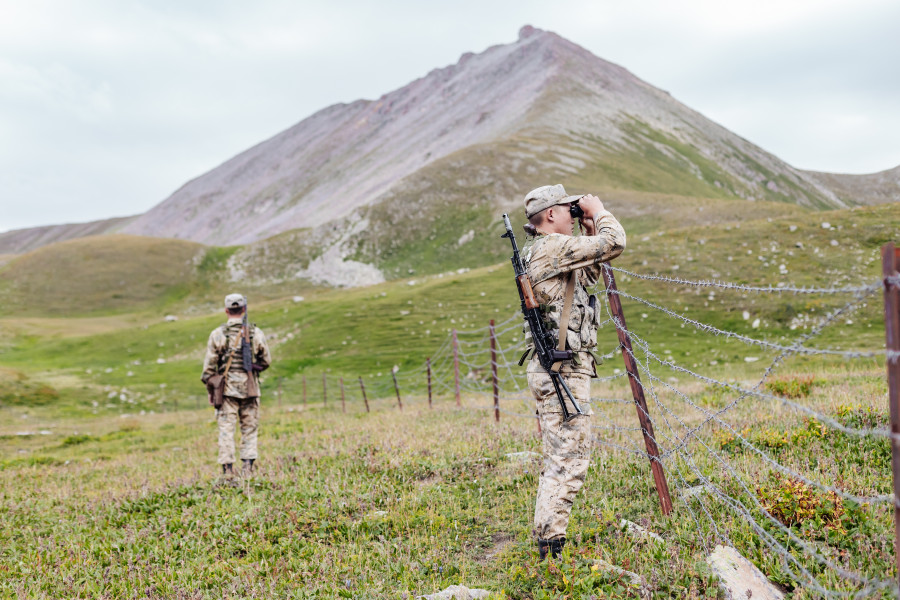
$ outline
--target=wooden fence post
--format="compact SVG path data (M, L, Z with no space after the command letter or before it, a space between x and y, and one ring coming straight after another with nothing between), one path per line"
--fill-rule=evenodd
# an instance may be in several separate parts
M429 409L433 408L432 403L432 385L431 376L432 378L430 356L426 360L427 382L428 397Z
M491 318L489 326L492 381L495 421L499 422L500 418L499 403L499 385L497 369L496 348L495 321Z
M368 414L370 411L369 404L367 398L363 380L361 376L358 378L366 410Z
M345 401L345 395L343 377L340 377L339 381L340 383L341 396L342 408L342 412L346 414Z
M891 439L894 497L895 545L895 561L900 574L900 507L898 503L900 496L900 437L900 357L892 353L900 351L900 282L895 278L900 277L900 248L895 247L895 243L887 243L882 248L884 286L886 349L889 354L886 361L889 392L888 396L891 424Z
M452 343L453 351L454 369L455 391L456 406L461 408L459 371L458 342L457 333L455 327L452 331Z
M646 450L650 458L651 469L660 501L662 511L666 516L672 512L672 503L664 471L659 456L659 451L655 440L655 436L639 374L625 320L620 299L612 270L604 262L602 269L604 280L606 286L611 314L615 323L624 361L644 438Z
M396 376L396 372L392 368L391 373L392 377L398 402L398 407L402 412L402 402L397 381Z
M324 372L322 376L323 392L323 406L327 406L327 384L326 375Z

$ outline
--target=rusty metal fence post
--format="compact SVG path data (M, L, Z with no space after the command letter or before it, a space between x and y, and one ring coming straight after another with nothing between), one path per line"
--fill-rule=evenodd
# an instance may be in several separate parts
M433 408L432 403L432 379L431 365L430 356L426 360L427 383L428 399L429 409Z
M452 344L453 352L454 370L455 396L457 408L461 406L460 390L459 371L458 340L455 327L452 331Z
M492 382L492 386L494 406L495 421L499 422L500 418L499 403L499 385L497 369L496 344L495 321L491 318L489 325L490 347Z
M888 396L891 426L892 471L893 475L895 536L895 561L900 574L900 507L897 502L900 498L900 437L900 375L900 357L895 353L900 352L900 249L893 243L888 243L881 248L882 254L884 285L886 348L888 355L886 361L889 392Z
M339 377L339 381L341 393L342 412L346 414L345 399L345 394L343 377Z
M367 398L364 383L361 376L358 378L367 414L370 412L369 404Z
M617 332L627 373L644 439L647 452L650 458L651 469L660 501L662 511L666 516L672 512L672 503L665 474L663 469L652 423L650 417L633 350L614 276L608 265L604 263L602 269L605 284L611 313L616 323Z
M392 368L391 373L398 403L398 407L401 412L403 408L398 383L396 377L396 372Z

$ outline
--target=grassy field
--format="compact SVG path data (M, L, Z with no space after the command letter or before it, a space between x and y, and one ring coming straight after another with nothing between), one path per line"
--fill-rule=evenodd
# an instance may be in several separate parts
M664 364L639 350L659 438L677 507L673 516L661 516L642 449L633 408L624 403L595 403L599 448L570 530L574 544L558 563L540 565L531 543L530 522L538 462L505 455L539 449L532 420L513 417L531 411L514 393L521 371L512 367L503 383L505 416L499 426L481 409L486 372L463 367L466 410L456 410L445 388L433 411L424 403L424 360L437 353L455 327L472 364L484 362L487 319L507 320L519 308L508 263L409 278L357 290L310 289L303 300L251 297L251 316L270 336L275 364L265 377L260 472L234 488L217 480L214 463L215 426L198 378L206 336L223 319L213 298L183 296L128 312L113 303L92 314L54 316L57 304L34 305L32 316L0 318L0 476L3 494L0 545L0 597L410 597L462 583L512 598L638 597L640 591L597 565L600 559L638 573L657 597L717 597L721 594L704 560L722 534L795 598L819 597L800 569L826 589L863 590L809 556L811 547L837 565L876 581L894 577L890 514L883 503L857 503L785 474L785 470L856 497L890 493L889 451L884 438L842 432L886 426L884 367L878 357L789 356L761 389L780 398L743 398L728 386L751 388L780 352L707 333L640 300L709 325L783 346L812 331L823 315L854 300L853 294L819 295L777 294L679 286L617 274L623 302L629 327ZM633 233L617 266L632 272L763 285L854 286L876 282L880 269L877 249L900 229L896 205ZM884 348L883 310L877 290L807 343L810 347L862 351ZM664 544L631 538L619 528L622 517L642 524L663 537ZM594 386L596 398L628 399L624 378ZM512 327L499 338L511 361L522 333ZM361 375L373 399L373 413L365 414L355 381ZM397 365L405 411L395 409L390 371ZM600 334L601 353L616 349L615 331L607 325ZM605 378L621 373L621 358L614 356L598 369ZM716 491L686 498L681 491L710 481ZM340 412L338 377L347 382L347 414ZM797 562L772 551L761 541L767 534ZM208 273L218 273L229 252L209 258ZM328 406L322 406L321 375L328 377ZM678 441L695 426L699 431L678 448ZM449 384L445 362L436 376ZM696 380L678 367L710 379ZM166 322L162 308L179 318Z
M539 564L529 531L539 460L514 453L541 451L532 420L504 418L499 425L470 398L461 410L446 396L430 411L422 397L408 397L401 413L390 398L374 401L369 415L355 402L345 414L335 405L265 404L258 474L231 487L215 475L215 424L210 410L73 421L58 419L28 425L49 428L50 434L0 437L4 455L28 457L6 462L0 473L3 517L0 594L6 597L176 598L313 597L408 598L459 584L491 590L500 598L639 598L639 588L599 566L601 560L640 574L655 597L722 598L706 561L715 529L727 532L735 546L796 598L817 597L788 574L778 555L768 551L744 520L711 496L684 497L683 490L699 482L683 464L670 463L667 469L676 498L673 516L661 515L645 458L599 446L569 529L570 545L559 562ZM832 502L812 488L793 491L810 511L776 501L792 485L714 429L699 437L728 461L801 537L841 559L846 567L878 578L892 576L891 517L888 507ZM833 430L820 431L782 409L761 418L758 406L743 406L728 417L736 426L753 428L748 438L786 465L801 466L805 474L855 493L883 494L888 492L889 457L885 440L861 443ZM876 372L838 373L828 368L817 373L815 405L849 424L868 417L883 425L883 378ZM720 481L713 454L701 452L699 446L691 452L699 474ZM663 542L626 535L619 523L624 517L662 536ZM827 588L855 589L803 557ZM633 408L620 405L610 419L623 427L634 424ZM722 406L728 396L696 390L710 407ZM602 438L607 442L626 443L623 433ZM686 420L700 417L671 404ZM779 532L757 513L755 517L777 536ZM749 503L744 491L728 490ZM802 557L795 543L782 542Z

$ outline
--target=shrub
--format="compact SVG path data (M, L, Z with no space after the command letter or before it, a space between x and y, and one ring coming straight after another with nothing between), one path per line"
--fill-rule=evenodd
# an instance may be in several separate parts
M87 434L75 434L67 437L62 440L62 446L69 446L76 445L88 442L98 440L95 437Z
M779 396L794 399L804 398L809 395L816 380L811 376L807 375L793 378L787 378L785 377L766 382L765 387L771 392Z
M886 412L882 412L870 406L852 405L846 405L842 404L837 407L836 413L842 424L849 427L862 428L866 428L887 427L889 423L889 416Z
M36 406L49 404L55 401L59 398L59 394L57 390L49 386L42 384L27 382L15 384L0 392L0 405Z
M823 492L796 478L774 475L767 483L756 487L758 499L764 509L783 524L789 527L798 527L806 537L819 539L842 538L848 534L848 528L857 529L867 518L859 505L845 500L834 491Z

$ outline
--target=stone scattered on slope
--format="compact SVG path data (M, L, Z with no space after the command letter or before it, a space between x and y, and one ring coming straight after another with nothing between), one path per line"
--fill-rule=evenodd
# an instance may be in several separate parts
M596 559L591 568L592 571L600 571L613 573L626 579L627 583L637 588L639 594L642 599L647 599L651 598L651 592L647 583L641 575L624 569L601 559Z
M542 457L540 454L530 451L523 451L519 452L509 453L505 455L508 459L524 462L533 458L537 459Z
M748 560L740 555L734 548L718 545L706 561L720 579L720 585L725 593L726 600L779 600L784 598L784 594L771 583L759 569Z
M490 592L486 590L475 588L469 588L459 585L452 585L442 591L434 594L419 596L427 600L449 600L454 598L457 600L472 600L489 597Z
M658 542L664 542L664 540L657 534L635 523L625 519L622 519L619 526L629 535L634 538L648 538Z

